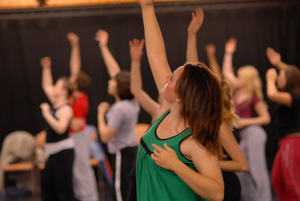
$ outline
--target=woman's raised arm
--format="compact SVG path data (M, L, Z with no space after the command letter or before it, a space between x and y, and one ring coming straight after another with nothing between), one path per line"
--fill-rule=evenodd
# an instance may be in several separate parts
M103 30L98 30L96 33L95 40L99 42L99 48L100 50L105 64L109 75L110 75L110 78L114 78L121 70L119 65L113 56L108 47L108 40L109 36L108 32L107 32Z
M144 26L144 29L146 45L147 54L149 62L156 84L158 91L162 88L165 83L166 77L172 74L167 60L164 42L156 17L154 10L153 4L153 0L138 0L141 6L142 10Z
M141 65L141 59L143 54L144 40L139 40L135 39L129 42L130 47L131 63L130 87L131 91L131 92L141 105L144 110L153 118L151 119L155 119L160 107L158 103L151 98L143 89L142 86Z
M204 19L204 14L202 9L201 8L197 8L195 12L196 13L192 12L192 19L188 27L188 32L187 47L186 58L187 62L199 62L197 48L197 33L201 27Z

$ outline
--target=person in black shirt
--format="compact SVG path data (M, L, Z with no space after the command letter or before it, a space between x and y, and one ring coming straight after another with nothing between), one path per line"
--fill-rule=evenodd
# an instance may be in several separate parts
M300 70L294 66L289 66L286 68L281 69L279 74L279 76L274 68L269 69L266 74L267 86L267 95L270 100L278 104L277 113L279 124L279 130L281 137L279 144L279 149L276 154L273 165L272 170L271 182L275 192L281 201L293 201L300 200L300 154L299 150L300 144ZM277 88L276 85L276 80L277 82Z
M51 60L48 56L41 59L42 71L42 88L53 106L51 106L47 103L42 103L40 106L42 113L46 123L46 137L45 152L48 157L45 167L42 173L41 189L42 199L44 201L73 201L74 197L72 177L73 175L74 146L74 142L72 138L70 138L68 133L70 124L73 116L73 112L72 108L69 104L69 100L68 98L72 91L67 77L63 77L59 78L54 86L51 71Z

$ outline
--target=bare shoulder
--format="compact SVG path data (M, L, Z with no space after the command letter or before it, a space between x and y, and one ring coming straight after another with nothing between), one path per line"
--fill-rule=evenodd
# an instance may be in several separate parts
M191 136L187 138L181 143L180 148L181 151L184 156L191 160L193 157L193 155L197 155L200 156L204 154L205 154L206 150L205 147L204 147Z
M71 106L69 105L65 105L61 107L58 112L60 113L58 114L64 114L68 116L71 115L73 115L73 110Z
M72 110L72 106L68 104L61 106L60 110Z

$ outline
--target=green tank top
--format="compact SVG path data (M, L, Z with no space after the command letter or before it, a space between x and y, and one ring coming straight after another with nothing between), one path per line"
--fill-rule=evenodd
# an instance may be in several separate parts
M162 121L171 111L167 111L151 126L147 132L142 138L140 142L137 159L137 166L136 170L137 178L137 200L140 201L206 201L198 195L177 175L173 171L167 170L159 166L151 159L151 155L154 149L151 145L153 143L161 147L165 147L162 145L165 143L175 151L179 159L184 163L191 168L196 171L196 169L192 161L184 157L180 151L180 145L183 140L187 137L191 135L190 128L170 138L166 139L158 139L156 132L158 126Z

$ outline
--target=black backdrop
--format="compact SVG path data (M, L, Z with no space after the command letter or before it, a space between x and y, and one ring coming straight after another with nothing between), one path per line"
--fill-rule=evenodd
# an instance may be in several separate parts
M90 103L88 122L96 125L97 105L102 101L113 102L113 98L107 95L107 82L109 78L96 42L94 38L95 33L99 28L107 30L110 34L109 47L122 69L129 70L130 66L129 46L128 41L134 38L143 38L143 28L141 10L137 4L122 5L83 7L54 9L48 8L40 8L23 11L0 11L0 115L0 145L8 133L17 130L25 130L35 134L43 129L43 119L38 105L47 100L41 88L41 72L40 59L45 56L51 56L53 64L52 68L54 81L61 75L69 75L69 66L70 46L66 39L66 35L70 30L79 35L80 39L82 62L82 70L86 72L91 76L93 81L92 86L88 91ZM191 18L191 12L198 7L203 7L205 14L204 23L198 35L198 48L200 60L208 63L203 47L208 43L214 43L217 48L217 57L220 64L224 53L224 43L231 36L238 38L237 51L234 57L234 67L238 67L247 64L255 65L258 69L265 85L265 72L270 66L265 53L266 47L271 46L282 54L282 59L288 63L300 66L300 1L271 1L259 2L201 4L196 1L188 3L160 3L155 4L158 20L165 40L167 53L170 66L174 69L185 62L187 27ZM277 135L275 127L274 114L275 105L266 99L273 122L265 128L268 134L267 152L268 166L270 169L277 147ZM144 88L152 97L156 99L157 93L145 54L142 61L142 72ZM150 122L150 118L143 110L139 117L139 122Z

